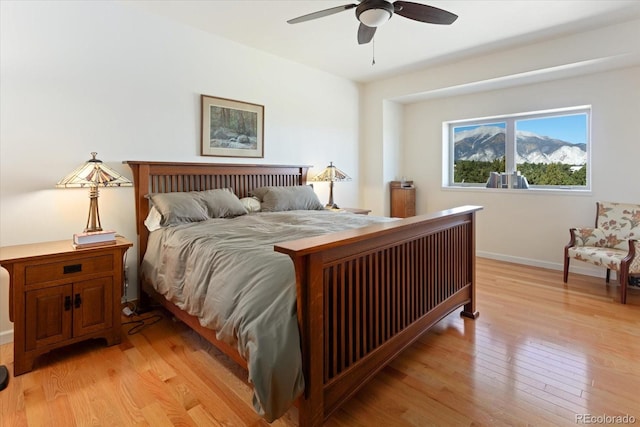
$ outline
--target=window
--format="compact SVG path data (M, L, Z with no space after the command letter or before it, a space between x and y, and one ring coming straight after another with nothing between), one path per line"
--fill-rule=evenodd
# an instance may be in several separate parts
M446 136L448 170L444 181L451 187L477 187L527 189L589 189L590 111L590 106L472 120L448 122L444 124Z

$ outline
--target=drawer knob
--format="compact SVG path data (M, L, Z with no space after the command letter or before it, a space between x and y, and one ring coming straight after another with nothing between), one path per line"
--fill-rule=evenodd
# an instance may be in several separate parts
M64 303L64 309L65 311L69 311L71 308L71 296L65 296Z
M78 293L79 294L75 294L74 305L74 306L76 309L79 308L82 302L80 294Z
M75 264L71 265L67 265L63 267L63 273L66 274L77 273L82 271L82 264Z

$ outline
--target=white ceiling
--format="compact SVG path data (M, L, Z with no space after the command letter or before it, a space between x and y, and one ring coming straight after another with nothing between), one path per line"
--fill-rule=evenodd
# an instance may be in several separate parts
M315 20L293 25L286 23L289 19L317 11L351 3L347 1L216 0L212 1L195 0L166 1L127 0L126 4L264 51L297 62L358 82L366 82L430 65L490 51L551 38L574 32L592 29L640 17L640 0L415 0L458 14L458 20L449 26L432 25L413 21L396 14L378 30L372 44L358 45L356 38L358 23L353 9ZM376 64L372 65L374 44Z

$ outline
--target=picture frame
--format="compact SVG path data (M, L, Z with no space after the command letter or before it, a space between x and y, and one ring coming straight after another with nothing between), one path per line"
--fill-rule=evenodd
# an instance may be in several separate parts
M202 119L201 140L201 156L264 158L264 106L236 100L216 97L201 94Z

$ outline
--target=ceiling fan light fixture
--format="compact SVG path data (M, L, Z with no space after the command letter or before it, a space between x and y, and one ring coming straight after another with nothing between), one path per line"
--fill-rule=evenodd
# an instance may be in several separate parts
M383 9L379 9L369 9L364 11L360 14L358 18L360 22L369 27L374 28L379 26L383 24L388 21L391 17L391 12L387 10Z
M318 11L288 20L289 25L324 17L355 8L355 14L359 23L357 35L358 44L363 45L372 41L378 27L382 25L396 14L408 19L425 23L445 25L450 25L459 17L455 14L435 7L410 1L398 0L358 0L358 4L348 4Z

